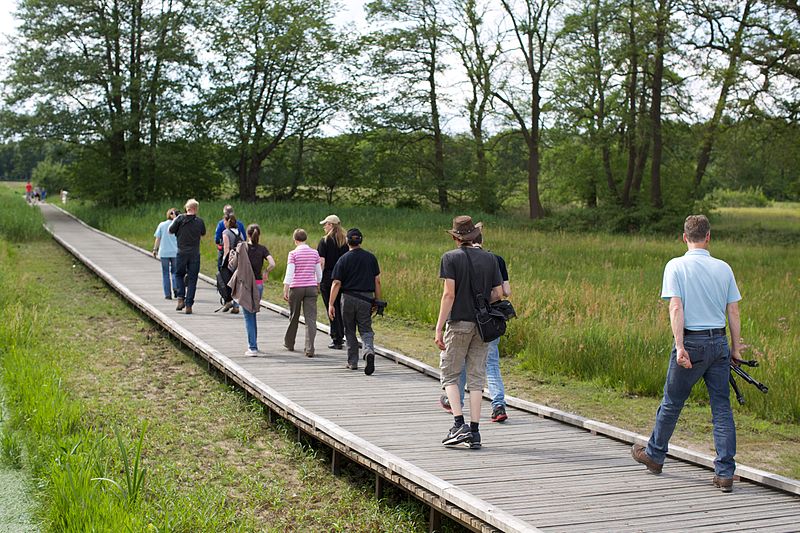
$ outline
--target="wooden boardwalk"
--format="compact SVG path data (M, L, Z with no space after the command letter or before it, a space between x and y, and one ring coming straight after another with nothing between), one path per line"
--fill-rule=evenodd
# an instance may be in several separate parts
M503 424L482 423L483 450L444 448L439 442L453 421L438 405L439 385L433 379L436 369L384 349L372 377L345 369L345 353L327 349L328 335L317 334L316 358L283 349L282 342L287 321L278 307L270 304L258 316L259 348L268 355L256 358L243 357L246 341L242 316L212 312L219 306L216 291L209 283L199 282L193 316L175 312L174 301L163 300L160 267L146 252L88 227L50 205L42 205L49 230L60 243L131 302L243 388L298 427L298 435L308 434L331 447L334 472L344 456L375 472L377 494L387 480L404 488L430 505L432 528L443 513L478 531L763 531L786 532L800 530L800 482L741 466L736 473L753 481L736 482L733 494L723 494L711 485L712 472L706 468L712 458L680 448L674 449L661 476L650 475L630 458L630 442L644 437L514 398L509 400L509 421ZM302 346L303 329L298 330L298 346Z

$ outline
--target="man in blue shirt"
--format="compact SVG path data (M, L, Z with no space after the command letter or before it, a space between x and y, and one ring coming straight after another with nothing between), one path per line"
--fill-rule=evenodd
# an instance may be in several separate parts
M684 404L696 382L703 377L708 391L712 413L713 431L716 451L714 485L724 492L731 492L735 468L736 434L730 402L729 381L731 362L738 364L742 348L738 302L741 298L732 270L725 262L711 257L708 251L710 239L710 223L704 215L691 215L685 220L683 238L689 249L684 256L672 259L665 267L661 297L669 302L670 319L674 342L667 373L663 399L657 411L654 429L646 447L635 443L632 449L633 458L655 474L661 474L669 442ZM726 336L726 315L731 335L730 349Z
M230 216L235 214L232 206L228 204L223 207L223 218L218 221L215 232L215 242L218 252L218 258L217 262L218 270L222 268L223 252L223 233L226 228L226 222ZM240 235L244 240L246 238L245 226L241 220L237 220L237 227Z

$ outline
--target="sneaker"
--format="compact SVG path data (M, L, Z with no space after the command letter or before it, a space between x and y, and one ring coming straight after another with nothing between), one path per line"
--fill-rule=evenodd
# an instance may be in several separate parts
M167 295L166 297L165 295L165 300L171 300L173 299L171 295Z
M352 370L356 370L358 369L358 365L356 363L355 365L348 363L346 366L347 369Z
M220 310L222 312L228 312L233 306L233 305L232 301L224 303L224 304Z
M285 349L291 352L295 351L293 346L291 347L285 344L284 345Z
M732 492L733 482L733 478L723 478L715 475L713 478L713 485L718 488L724 493L728 493Z
M233 314L238 314L239 312L239 307L233 307L230 309L230 313Z
M366 354L366 366L364 371L367 376L374 374L375 366L374 362L375 358L375 354L371 352Z
M314 357L314 353L312 352L305 352L305 356L309 358L313 358Z
M188 315L188 314L192 314L192 307L190 306L185 306L184 309L184 313Z
M503 405L494 407L492 412L491 419L492 422L504 422L508 417L506 413L505 407Z
M334 349L341 350L345 347L344 346L342 342L335 342L330 343L328 346L329 349Z
M178 297L177 302L176 310L179 311L183 310L185 307L185 302L184 298L182 298Z
M250 357L256 357L260 355L260 353L258 350L248 349L249 350L245 351L244 355Z
M446 437L442 441L443 445L448 446L458 445L472 440L472 433L469 424L464 423L461 426L455 425L450 429Z
M479 431L475 431L471 433L471 437L469 441L464 443L471 449L481 449L481 439Z
M645 447L639 444L634 444L632 447L631 453L634 460L646 466L649 472L655 474L661 474L662 472L663 465L657 463L647 455Z
M452 408L450 404L448 396L446 394L442 394L440 397L439 402L441 407L448 412L452 414Z

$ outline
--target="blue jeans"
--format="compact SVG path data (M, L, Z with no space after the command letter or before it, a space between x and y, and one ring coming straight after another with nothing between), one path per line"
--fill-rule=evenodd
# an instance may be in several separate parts
M177 286L176 273L177 257L170 257L168 258L162 257L160 258L162 269L162 284L165 298L171 298L172 296L177 294ZM175 294L172 293L174 289Z
M200 266L200 254L193 255L179 253L177 257L176 278L177 298L185 298L185 306L192 307L194 300Z
M258 350L257 343L257 314L249 312L245 307L240 307L244 318L248 342L248 348L251 350ZM259 300L263 294L263 285L257 285L259 293Z
M656 463L663 464L669 442L684 404L696 382L703 377L709 395L712 417L714 442L717 455L714 462L716 475L725 478L733 477L735 469L736 437L734 421L730 401L729 380L730 372L730 352L725 335L693 335L685 337L684 344L692 363L692 369L685 369L676 363L676 351L674 345L671 353L662 402L657 410L655 425L647 447L646 452Z
M499 362L499 338L489 343L486 367L487 382L489 395L491 399L493 408L500 407L506 407L504 384L501 376ZM462 407L464 404L465 389L467 377L465 365L460 377L459 386L460 396Z

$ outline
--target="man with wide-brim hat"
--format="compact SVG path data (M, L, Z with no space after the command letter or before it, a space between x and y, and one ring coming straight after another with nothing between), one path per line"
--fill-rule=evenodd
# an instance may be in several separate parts
M442 442L446 446L464 445L474 449L481 448L479 425L483 389L486 379L486 360L489 346L480 337L476 323L475 308L475 291L480 292L487 301L492 302L502 298L502 280L497 261L494 256L479 248L473 247L473 241L481 232L482 223L475 224L470 216L463 215L454 217L451 230L447 230L456 244L456 249L448 251L441 257L440 276L444 283L434 342L441 351L440 364L442 386L448 397L454 417L454 424ZM465 423L460 399L459 386L460 374L466 366L467 384L470 391L470 424Z

